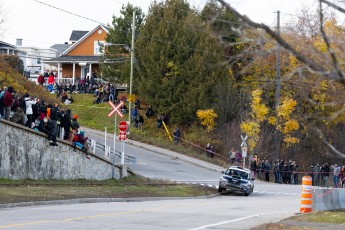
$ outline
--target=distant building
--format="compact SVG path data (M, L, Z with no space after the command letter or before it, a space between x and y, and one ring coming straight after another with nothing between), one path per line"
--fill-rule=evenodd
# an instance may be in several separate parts
M100 57L102 54L100 49L101 45L105 43L106 37L109 33L108 28L101 25L99 25L90 31L85 31L73 30L71 34L69 42L64 44L57 44L51 47L57 49L59 54L56 58L52 58L43 62L49 64L56 66L58 71L58 78L55 80L61 83L74 83L77 76L81 78L85 78L87 76L91 76L92 72L99 74L99 69Z
M26 63L26 52L18 49L17 48L15 45L12 45L8 43L0 41L0 53L3 54L12 55L16 55L23 61L24 67L25 69Z

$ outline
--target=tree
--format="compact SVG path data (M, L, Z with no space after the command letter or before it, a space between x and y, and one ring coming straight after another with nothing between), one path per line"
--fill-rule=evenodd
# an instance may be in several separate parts
M333 139L331 133L332 125L342 123L345 112L345 105L343 101L344 95L345 78L344 67L344 47L342 42L345 37L344 28L337 24L336 20L332 20L332 17L326 17L325 12L325 6L332 8L342 13L345 13L345 9L327 0L319 0L318 15L318 22L314 19L308 21L312 26L310 31L305 30L298 34L294 33L281 35L271 30L269 26L257 23L240 14L232 7L223 0L217 0L243 23L243 31L249 28L249 27L264 31L283 48L295 65L295 69L286 69L286 73L284 77L287 77L286 82L290 82L290 89L293 89L295 99L298 99L299 108L297 108L303 123L308 128L303 131L305 135L311 135L316 134L321 140L325 144L339 157L345 158L345 154L336 148L343 149L343 141L338 142ZM319 27L319 31L314 30L317 24ZM298 39L303 37L305 39Z
M224 61L224 52L222 47L218 41L213 35L211 29L207 24L203 23L203 19L198 12L194 9L184 0L169 0L162 2L153 2L150 8L136 45L136 52L142 71L142 73L136 81L138 89L138 94L161 113L165 113L169 115L173 121L180 123L191 124L197 120L196 113L198 109L206 109L215 108L216 114L224 115L228 114L223 112L225 108L217 105L222 98L227 98L227 95L218 95L217 91L225 92L224 88L233 90L229 73L229 69ZM225 119L223 116L219 119Z
M136 28L135 33L137 37L140 33L140 29L143 22L145 16L142 12L141 8L135 7L129 3L125 6L122 6L122 9L120 10L121 16L118 17L114 16L113 17L112 25L109 30L109 33L106 39L106 43L110 43L114 45L110 46L103 47L103 49L105 54L102 58L101 71L104 79L108 80L113 83L129 83L129 69L130 51L132 36L132 30L133 12L135 9L135 22Z

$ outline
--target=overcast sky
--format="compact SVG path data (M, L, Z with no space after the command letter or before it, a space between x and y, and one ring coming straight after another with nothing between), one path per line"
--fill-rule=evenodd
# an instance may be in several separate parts
M61 44L68 41L72 30L84 30L88 31L94 29L97 25L95 21L107 24L111 24L113 14L118 17L122 4L129 2L135 6L139 6L146 13L148 10L151 0L62 0L0 0L1 6L1 14L5 14L7 19L5 24L1 25L1 35L0 40L15 45L17 37L23 39L23 46L33 46L45 48L57 44ZM275 12L278 10L282 11L282 21L286 21L293 17L302 5L307 5L314 9L317 5L315 0L226 0L242 13L259 22L264 22L271 26L276 25L276 16ZM207 0L189 0L190 3L200 9L204 6ZM61 10L69 11L73 13L90 19L90 20L69 14Z

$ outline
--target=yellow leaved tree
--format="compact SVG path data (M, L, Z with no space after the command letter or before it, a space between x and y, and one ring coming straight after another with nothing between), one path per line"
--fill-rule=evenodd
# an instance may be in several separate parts
M202 125L206 126L206 130L209 132L213 130L216 124L215 120L218 116L214 111L214 109L208 109L206 110L198 110L196 114Z

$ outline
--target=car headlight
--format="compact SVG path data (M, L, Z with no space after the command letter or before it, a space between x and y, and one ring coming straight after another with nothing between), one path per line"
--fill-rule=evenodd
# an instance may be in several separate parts
M221 177L220 180L222 182L228 182L226 181L228 180L223 177Z

